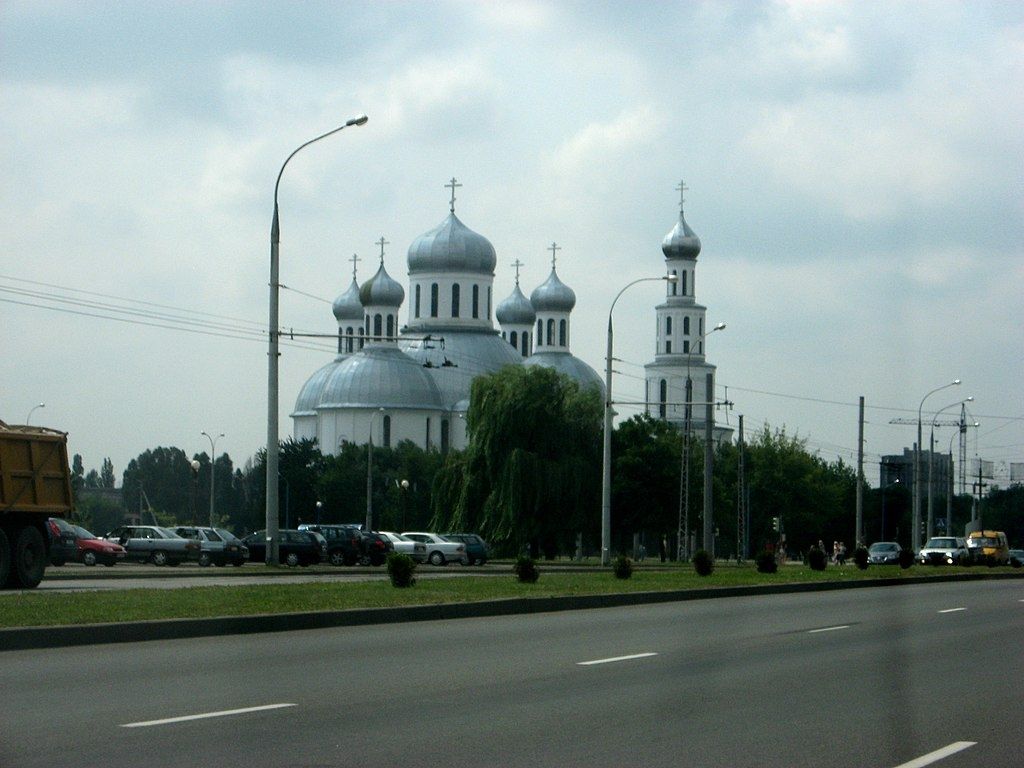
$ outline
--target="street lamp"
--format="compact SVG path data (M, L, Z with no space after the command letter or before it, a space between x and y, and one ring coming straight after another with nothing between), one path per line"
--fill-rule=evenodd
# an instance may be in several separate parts
M35 410L45 407L45 403L41 402L31 408L26 418L25 423L26 427L29 424L31 417Z
M192 505L193 519L198 521L197 512L197 500L198 474L201 465L199 461L194 458L190 463L190 467L193 473L193 492Z
M374 420L377 415L385 412L385 408L381 407L374 411L370 414L367 465L367 489L366 512L365 530L369 531L373 531L372 486L373 437Z
M928 392L922 399L919 406L917 440L915 447L913 507L912 522L911 547L915 557L920 549L921 499L921 489L920 452L922 437L922 413L924 402L933 394L950 387L960 385L961 379L956 379L949 383Z
M937 419L942 412L958 405L963 406L965 403L973 401L973 396L970 396L965 399L950 404L937 411L931 419L930 430L930 447L928 461L928 482L927 505L927 538L931 538L933 534L934 521L933 510L933 469L934 443L934 433ZM945 534L950 535L950 531L948 526Z
M316 512L316 524L319 525L320 523L320 518L321 512L323 505L322 501L317 500L315 504Z
M209 513L209 524L211 528L215 526L215 507L214 494L215 488L214 481L216 456L215 451L216 442L219 438L224 437L224 433L220 433L215 437L213 437L205 431L201 431L201 435L206 436L211 444L211 467L210 490Z
M279 292L279 254L280 232L278 208L278 191L281 178L288 163L299 151L313 143L353 125L364 125L368 119L366 115L361 115L349 120L344 124L301 145L290 154L281 167L274 186L274 207L271 232L271 270L270 275L268 377L268 410L266 476L266 563L275 565L279 563L278 524L279 505L278 494L278 394Z
M678 282L678 276L673 275L639 278L625 285L618 293L612 303L608 314L604 416L603 441L602 512L601 565L610 565L611 513L611 442L613 413L612 408L612 381L613 335L612 313L619 298L628 288L638 283L648 281L664 281L672 283Z

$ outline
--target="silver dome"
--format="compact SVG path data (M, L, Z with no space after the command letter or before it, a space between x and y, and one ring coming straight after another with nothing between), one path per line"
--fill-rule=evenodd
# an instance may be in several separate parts
M536 318L536 313L533 306L522 292L517 282L511 295L498 304L495 313L496 318L501 325L516 324L527 324L532 325Z
M348 357L336 367L325 383L317 409L381 407L388 409L440 409L442 405L438 389L431 377L421 365L395 347L369 347Z
M359 288L359 297L362 307L377 306L400 307L404 300L405 296L404 290L400 284L389 276L382 262L377 273Z
M359 298L360 290L355 278L346 291L335 299L332 307L333 313L337 321L350 320L361 321L363 318L363 308Z
M339 356L338 358L319 369L311 375L301 389L296 401L294 411L290 416L294 417L315 415L315 409L318 404L327 381L336 368L345 360L347 356Z
M526 366L540 366L552 368L570 377L580 385L581 389L595 387L603 396L605 392L605 385L598 373L590 366L570 353L563 351L545 351L537 352L521 363Z
M416 238L408 249L408 266L410 275L420 273L466 272L493 275L496 264L496 255L493 245L484 237L465 226L452 212L439 226Z
M532 292L530 300L536 312L571 312L575 305L576 297L573 290L560 281L554 268L546 281Z
M663 239L662 248L666 258L678 258L695 259L701 251L701 243L699 238L687 224L681 210L679 220L674 227Z

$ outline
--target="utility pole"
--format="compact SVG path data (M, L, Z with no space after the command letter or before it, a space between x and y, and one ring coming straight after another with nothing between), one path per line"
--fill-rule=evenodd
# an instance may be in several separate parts
M715 556L714 546L713 493L712 473L713 465L713 447L712 443L713 435L714 405L714 382L712 373L707 373L705 388L706 399L705 422L705 456L704 479L704 519L703 546L713 560Z
M738 432L738 476L737 499L737 560L745 560L748 556L746 542L747 541L746 520L745 497L745 454L743 418L742 413L739 417Z
M856 494L856 513L854 547L854 551L863 545L863 496L864 474L863 466L864 450L864 417L865 401L864 396L859 396L858 453L858 464Z

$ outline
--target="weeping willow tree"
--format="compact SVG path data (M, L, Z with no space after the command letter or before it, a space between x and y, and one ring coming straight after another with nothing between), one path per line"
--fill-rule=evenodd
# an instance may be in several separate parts
M602 406L600 393L593 389L581 390L575 381L549 368L512 366L474 380L467 420L468 446L465 451L451 453L434 483L433 506L435 530L476 531L496 545L520 551L528 542L548 555L569 549L576 533L589 531L599 524Z

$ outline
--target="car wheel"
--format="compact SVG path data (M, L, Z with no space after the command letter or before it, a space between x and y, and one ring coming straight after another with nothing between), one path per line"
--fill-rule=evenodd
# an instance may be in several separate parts
M66 561L63 559L54 559L52 560L51 561L51 565L59 567L65 565Z
M95 566L97 563L97 556L95 552L91 551L86 551L82 557L82 562L87 566Z
M168 565L168 558L166 552L160 551L155 551L151 556L151 561L153 565L159 566L163 566Z
M235 567L241 567L244 563L243 561L239 560L232 563Z
M445 565L445 558L443 554L439 551L435 551L430 554L429 559L430 564L437 566L441 566Z
M345 564L345 558L344 554L340 551L334 551L329 554L329 563L333 566L340 566Z
M295 553L289 553L286 557L285 562L287 566L292 567L296 567L299 563L299 556Z
M103 563L104 566L108 567L112 567L116 564L114 560L108 560Z
M220 560L213 563L217 567L223 567L226 565L226 561L222 560Z
M361 555L358 560L358 564L362 566L366 566L370 565L370 559L368 555Z
M379 567L385 562L385 558L381 556L372 556L370 559L370 564L375 567Z
M471 566L476 564L476 562L475 558L468 558L465 562L464 564Z
M206 567L210 566L211 562L210 554L204 552L200 554L198 561L199 566Z
M357 557L353 554L345 554L343 561L344 566L354 566L357 561Z

